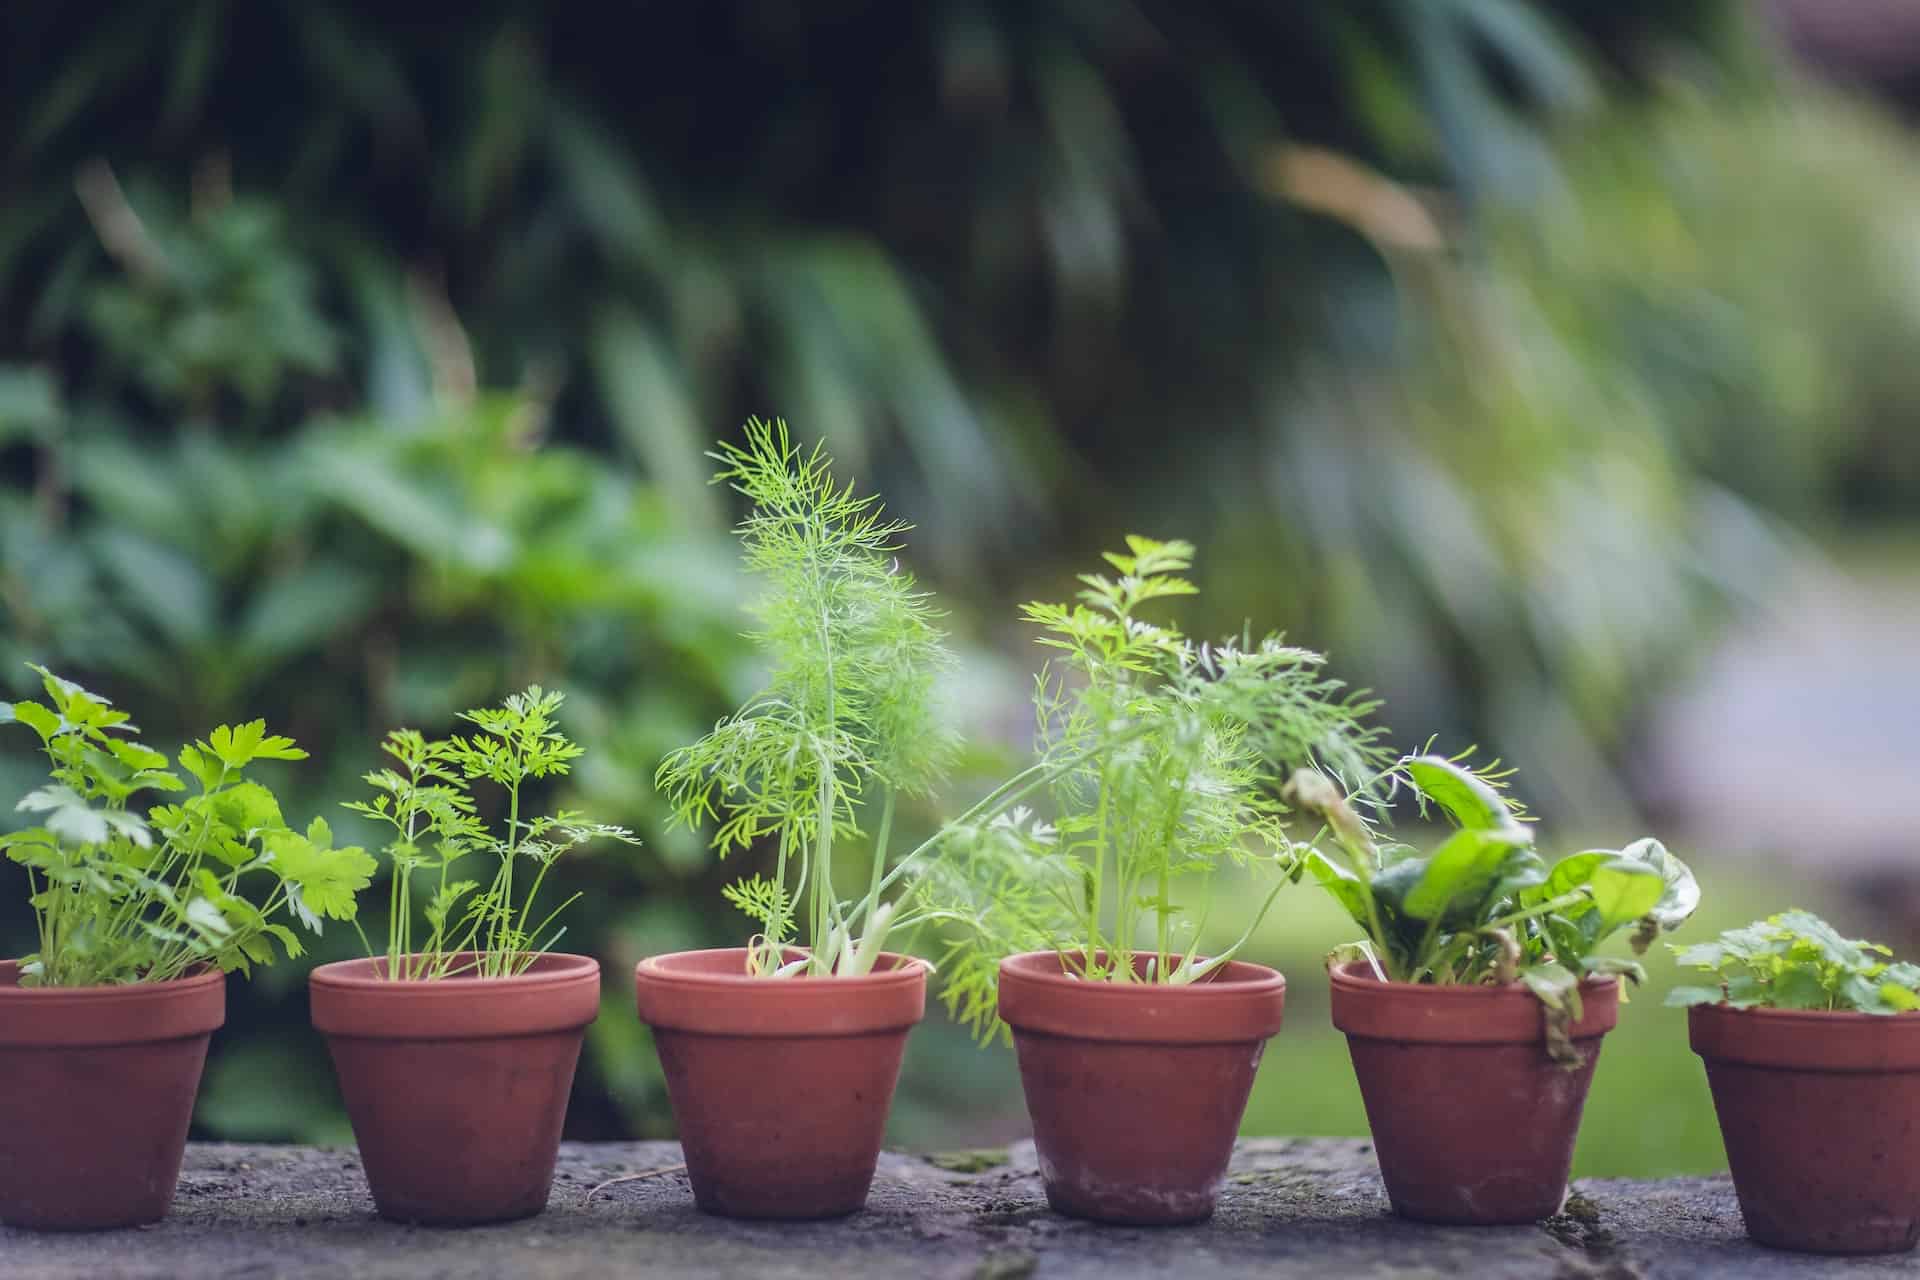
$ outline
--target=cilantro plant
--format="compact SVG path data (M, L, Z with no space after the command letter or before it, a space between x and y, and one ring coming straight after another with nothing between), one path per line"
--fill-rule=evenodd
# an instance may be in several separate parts
M461 715L476 731L433 741L412 728L390 732L383 746L394 765L364 775L376 793L371 802L350 802L344 807L393 829L394 837L383 849L392 865L385 976L392 980L428 981L463 974L495 979L524 972L566 932L554 926L558 916L580 896L577 892L536 920L533 913L544 879L561 854L601 838L638 844L629 829L592 822L570 809L548 816L522 817L522 791L528 780L564 775L585 750L565 737L554 719L565 695L533 686L496 708L473 709ZM507 809L504 827L497 835L478 811L471 784L483 779L501 790ZM494 862L489 882L454 878L454 868L473 854ZM416 880L424 877L431 892L416 904ZM425 921L425 932L416 932L416 914ZM531 878L517 877L527 863Z
M1698 906L1699 890L1691 871L1655 839L1642 839L1620 850L1594 850L1570 855L1549 866L1535 850L1531 827L1504 791L1505 776L1432 755L1406 757L1388 776L1390 786L1410 786L1424 812L1438 810L1455 830L1428 854L1398 842L1383 842L1330 778L1313 770L1298 771L1287 786L1290 799L1322 817L1331 845L1308 852L1305 865L1366 932L1365 940L1335 952L1330 961L1363 959L1382 981L1437 984L1524 983L1545 1006L1548 1050L1563 1063L1580 1061L1567 1033L1581 1012L1578 983L1585 977L1612 974L1639 983L1645 972L1636 961L1596 954L1597 946L1624 927L1633 926L1632 949L1642 954L1660 931L1678 927Z
M1282 828L1289 809L1280 794L1288 765L1313 763L1342 775L1366 779L1382 767L1375 731L1362 723L1373 706L1324 674L1322 654L1284 644L1277 635L1212 644L1193 641L1172 624L1148 620L1151 605L1196 592L1186 577L1194 547L1135 536L1106 559L1114 573L1083 575L1075 603L1028 603L1022 616L1041 630L1040 644L1058 652L1036 681L1038 760L943 832L941 855L917 870L918 891L930 917L954 926L954 940L942 959L948 1008L986 1039L997 1027L998 963L1007 955L1029 950L1055 950L1069 973L1089 981L1191 983L1205 978L1236 955L1299 868L1298 852ZM1271 885L1239 940L1204 959L1198 953L1214 876L1230 866L1269 872ZM1199 919L1190 918L1180 899L1189 894L1202 905Z
M764 977L855 975L870 971L889 933L909 922L884 896L897 801L932 792L952 756L953 734L936 705L935 681L952 662L930 602L897 560L898 539L910 526L886 519L877 499L838 485L822 448L803 453L792 441L784 421L747 424L745 447L725 443L713 456L723 467L715 481L729 483L753 504L739 531L746 566L766 587L754 608L759 627L751 636L771 664L766 686L701 740L666 757L655 778L681 823L719 820L712 844L723 857L766 836L775 846L773 875L755 875L726 887L726 898L760 925L749 947L751 972ZM866 893L844 901L835 889L835 864L847 844L868 834L872 844Z
M1888 1015L1920 1009L1920 964L1891 962L1892 951L1882 944L1844 938L1821 918L1797 908L1722 934L1716 940L1674 949L1678 964L1714 974L1717 985L1675 987L1664 1003L1677 1007L1724 1002L1737 1009L1764 1008L1841 1011Z
M179 752L178 765L199 787L189 799L153 807L143 816L128 806L140 792L186 792L188 786L163 755L137 741L137 728L108 700L37 666L49 702L0 703L0 722L17 721L37 734L51 766L50 780L18 801L17 809L37 815L38 825L0 838L0 850L26 868L40 946L22 962L22 984L61 987L165 981L204 965L245 972L275 959L274 942L291 958L304 952L298 934L278 917L292 919L318 935L325 919L353 920L356 892L368 884L376 863L359 847L334 848L328 824L316 817L302 833L287 826L273 792L245 772L258 761L306 759L290 738L267 734L263 721L219 727Z

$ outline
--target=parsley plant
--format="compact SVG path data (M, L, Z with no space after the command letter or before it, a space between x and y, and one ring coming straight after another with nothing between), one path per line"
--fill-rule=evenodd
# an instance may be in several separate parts
M196 782L199 794L137 814L128 804L141 791L184 792L188 786L161 753L137 742L137 728L110 701L37 666L49 702L0 703L0 722L17 721L37 734L51 766L50 781L22 798L16 808L36 815L38 825L0 837L0 850L27 870L40 947L22 963L22 984L65 987L168 980L204 965L245 972L275 959L273 941L291 958L304 952L298 935L277 917L286 916L318 935L325 919L353 920L356 892L369 883L375 861L358 847L334 848L326 821L316 817L303 832L287 826L273 792L245 772L257 761L306 759L290 738L266 733L263 721L219 727L178 753L178 767Z

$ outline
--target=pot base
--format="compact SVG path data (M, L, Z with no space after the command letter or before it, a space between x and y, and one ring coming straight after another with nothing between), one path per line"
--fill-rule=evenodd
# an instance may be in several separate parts
M1001 1012L1012 1032L1046 1195L1053 1210L1067 1216L1116 1225L1169 1226L1202 1222L1212 1215L1266 1040L1281 1028L1286 980L1269 968L1232 961L1205 980L1188 985L1084 980L1067 975L1057 952L1013 956L1001 963ZM1135 970L1144 974L1145 956L1138 956Z
M173 1198L211 1032L224 1020L225 980L217 971L164 982L77 988L20 988L17 962L0 963L0 1179L0 1224L42 1231L93 1231L146 1225L163 1219Z
M665 1077L697 1209L719 1217L776 1220L812 1220L847 1216L865 1206L909 1032L924 1014L926 966L903 957L884 953L869 974L851 977L758 978L747 975L747 951L736 948L662 955L641 962L635 973L639 1018L650 1027Z
M600 986L598 963L586 957L547 953L518 975L484 979L467 974L436 981L388 981L382 958L323 965L311 977L313 1021L327 1039L377 1212L389 1221L438 1226L472 1225L530 1217L547 1205L567 1103L585 1032L598 1010Z

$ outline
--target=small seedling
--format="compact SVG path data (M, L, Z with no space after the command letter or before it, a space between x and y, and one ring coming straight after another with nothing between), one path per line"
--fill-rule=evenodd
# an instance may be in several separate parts
M576 893L535 921L533 910L545 877L562 854L600 838L638 844L628 829L592 822L573 810L531 818L522 817L522 789L527 780L564 775L584 750L562 734L555 719L565 695L533 686L496 708L474 709L461 715L474 731L435 741L410 728L391 732L383 745L394 764L364 776L377 793L370 802L349 802L343 807L392 828L395 834L384 850L392 866L385 975L392 980L436 980L468 972L484 979L523 973L565 933L556 918L581 895ZM505 827L498 835L478 813L471 785L484 779L503 791L507 808ZM495 867L488 883L454 878L455 868L472 854L492 859ZM523 862L532 866L531 882L520 892L515 880ZM424 877L431 888L423 902L416 903L416 880ZM427 923L424 935L415 932L416 913Z
M1797 908L1727 932L1709 942L1674 948L1678 964L1715 975L1717 986L1677 986L1666 997L1667 1006L1683 1007L1724 1002L1737 1009L1766 1008L1839 1011L1889 1015L1920 1009L1920 965L1891 961L1892 951L1882 944L1844 938L1821 918Z

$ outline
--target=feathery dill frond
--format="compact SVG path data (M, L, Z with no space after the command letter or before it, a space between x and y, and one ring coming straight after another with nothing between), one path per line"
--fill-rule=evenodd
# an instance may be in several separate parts
M890 814L894 795L929 793L950 764L955 739L936 702L937 678L952 664L935 608L896 558L907 524L887 518L877 498L836 482L824 449L801 450L781 419L771 422L749 419L743 444L724 444L712 455L722 466L715 483L728 483L753 505L738 528L745 567L764 587L751 609L757 625L748 635L772 666L767 685L699 742L668 755L655 776L678 821L691 825L718 819L713 845L722 855L768 836L778 837L780 864L774 880L785 891L790 862L801 891L784 902L807 898L815 945L841 917L874 917L875 895L849 909L832 896L831 865L834 842L860 837L863 811L878 795L883 815ZM797 923L783 906L764 923L773 955Z

